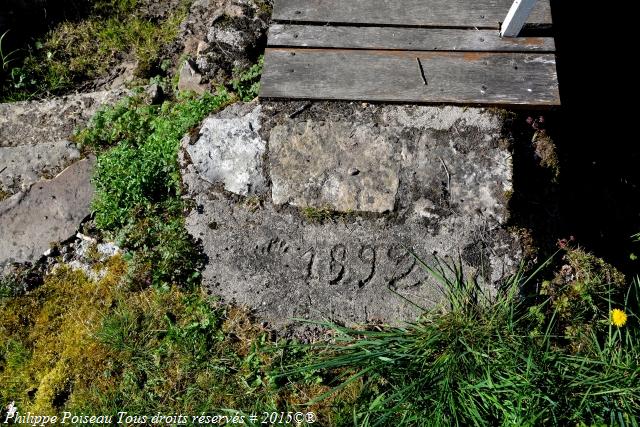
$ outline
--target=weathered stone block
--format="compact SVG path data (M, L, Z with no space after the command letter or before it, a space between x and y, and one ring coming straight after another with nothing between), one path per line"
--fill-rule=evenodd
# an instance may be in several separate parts
M80 158L81 154L73 141L74 131L83 127L100 108L113 104L130 93L126 89L72 95L44 101L30 101L0 104L0 190L13 194L27 189L35 182L43 178L52 178L72 163Z
M432 265L436 256L461 261L465 272L483 282L488 291L517 268L519 243L502 228L507 217L505 192L511 189L510 152L500 144L501 119L493 113L479 109L389 106L352 107L347 116L340 104L316 104L293 120L278 105L265 105L262 110L262 137L268 140L266 171L272 183L259 204L253 199L230 197L201 172L208 169L186 165L183 176L189 195L198 206L187 217L187 229L202 242L209 261L204 273L204 283L211 293L254 308L258 315L278 326L289 324L293 318L331 319L348 323L380 320L395 323L415 319L420 307L431 307L443 301L442 289L410 252ZM299 207L331 208L335 215L320 222L310 222ZM219 144L237 145L235 138L224 138Z
M379 213L393 211L399 183L400 153L394 145L397 141L393 129L383 129L341 122L333 123L309 121L278 126L271 131L270 144L270 167L272 182L272 197L275 204L281 205L286 203L300 207L330 208L340 212L363 211Z

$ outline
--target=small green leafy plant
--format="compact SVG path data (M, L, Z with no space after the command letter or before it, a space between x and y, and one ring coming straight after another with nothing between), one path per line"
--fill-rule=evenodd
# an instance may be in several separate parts
M227 105L234 98L221 88L217 95L206 94L198 98L184 96L173 101L167 101L160 106L148 105L137 95L117 105L99 112L88 127L77 135L76 139L82 146L98 151L98 160L93 181L97 190L92 205L97 228L112 234L121 245L128 249L129 271L129 282L139 287L151 285L166 287L173 283L187 286L197 283L203 260L194 241L184 228L180 173L177 156L181 138L209 114Z
M239 76L232 80L232 87L233 89L241 100L247 102L252 100L258 96L260 88L260 77L262 73L264 64L264 56L260 56L258 62L245 71L236 72Z

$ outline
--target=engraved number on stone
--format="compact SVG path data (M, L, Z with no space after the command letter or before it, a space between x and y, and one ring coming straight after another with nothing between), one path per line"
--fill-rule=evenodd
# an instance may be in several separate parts
M395 290L397 287L397 283L409 275L413 270L416 264L416 260L406 249L399 245L392 245L387 252L387 258L391 261L393 273L387 285Z
M365 245L361 247L359 252L358 257L361 261L370 266L368 274L364 279L358 280L358 287L361 288L371 281L375 273L376 251L372 246Z
M312 274L313 264L314 263L316 254L315 253L315 248L311 247L300 257L308 260L306 266L305 276L305 280L311 279L310 278Z
M338 284L342 279L344 277L345 269L344 263L346 259L346 247L340 244L333 247L330 252L329 273L330 277L329 284L334 285Z

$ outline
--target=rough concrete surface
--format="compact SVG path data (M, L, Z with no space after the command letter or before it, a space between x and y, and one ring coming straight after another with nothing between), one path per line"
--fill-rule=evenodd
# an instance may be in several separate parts
M25 190L33 183L42 178L51 178L81 156L71 139L75 130L85 125L100 107L114 103L129 93L123 89L115 90L73 95L45 101L32 101L0 104L0 190L12 194Z
M0 269L12 262L34 262L49 249L51 242L58 242L73 236L79 224L89 213L90 204L93 194L93 189L90 180L95 162L93 157L77 162L52 179L33 184L27 192L22 192L0 202Z
M265 170L271 187L260 203L230 195L201 172L207 168L184 164L183 177L188 196L196 202L186 221L189 232L201 241L209 261L202 278L209 292L255 309L258 316L279 327L291 324L293 318L330 319L348 323L380 320L395 323L415 319L420 307L432 307L442 301L442 290L406 249L410 248L427 263L434 263L434 256L461 258L467 273L478 278L489 290L517 267L520 244L502 228L507 217L506 192L511 190L510 152L500 144L501 119L487 110L446 107L364 106L340 103L328 104L315 103L304 111L289 103L263 104L259 133L268 141ZM308 205L325 207L354 213L336 215L321 222L309 222L297 207ZM250 120L245 113L237 113L239 129L246 129ZM251 143L253 136L230 132ZM239 144L239 139L226 139L220 143ZM245 172L236 165L238 176Z

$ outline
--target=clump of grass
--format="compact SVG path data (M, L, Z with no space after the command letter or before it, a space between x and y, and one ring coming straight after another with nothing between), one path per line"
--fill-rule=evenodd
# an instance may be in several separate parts
M544 334L533 336L529 333L537 322L518 293L527 280L521 275L514 277L497 297L489 297L475 282L465 280L460 268L452 267L433 270L442 281L450 306L448 312L428 311L419 321L404 328L384 328L377 330L352 329L331 325L337 334L334 340L313 346L318 353L317 361L293 363L284 369L285 373L323 372L335 375L333 392L360 381L364 383L353 411L355 425L437 426L442 425L598 425L602 424L635 425L640 408L640 389L636 386L640 376L637 313L630 310L638 304L626 299L623 308L635 321L622 329L608 327L604 335L590 334L590 345L577 355L558 345L558 338L552 335L556 318L548 319ZM608 315L597 321L608 322Z
M0 71L5 72L9 69L10 64L15 61L18 50L14 50L9 52L3 49L3 43L5 38L9 32L8 30L1 34L0 37Z
M94 2L88 2L77 10L88 9L85 15L58 24L47 33L42 40L22 50L21 62L15 55L10 68L6 70L2 77L2 101L14 101L61 94L84 81L106 75L111 68L128 58L136 63L135 74L139 77L150 77L159 66L161 49L175 39L178 33L179 25L187 13L189 1L185 0L166 17L158 22L153 22L142 14L137 1L127 0L101 0Z

